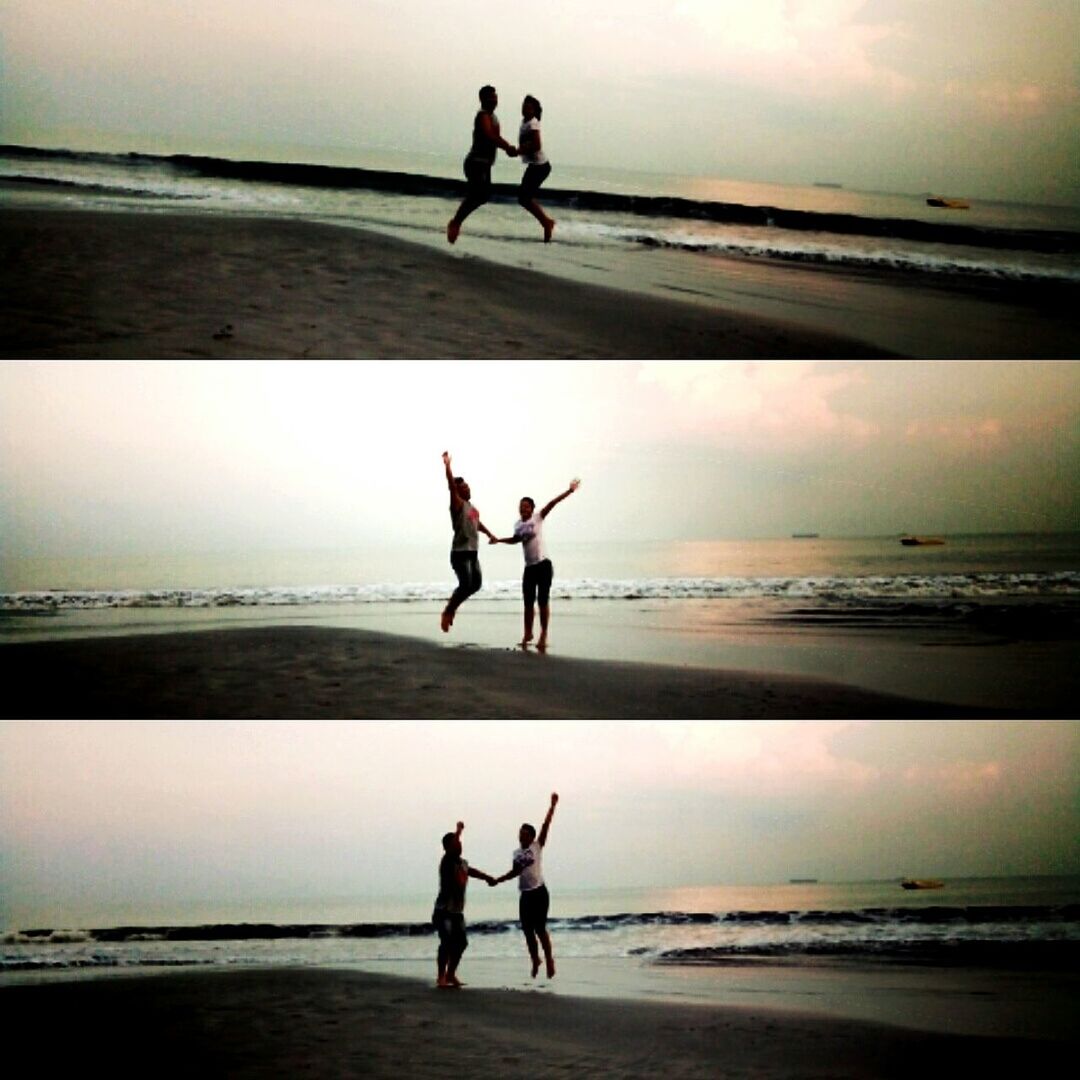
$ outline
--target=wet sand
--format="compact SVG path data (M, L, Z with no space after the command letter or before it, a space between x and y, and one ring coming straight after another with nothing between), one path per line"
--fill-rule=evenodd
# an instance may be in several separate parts
M361 230L299 221L162 213L3 208L0 217L0 358L665 358L857 358L892 355L855 339L749 313L738 306L708 307L586 284L450 253Z
M986 718L1013 714L916 700L814 679L768 673L578 659L513 650L446 647L416 639L364 630L301 626L269 626L0 645L7 679L0 714L10 717L93 718L660 718Z
M927 1076L1055 1075L1055 1062L1076 1045L1065 1041L950 1035L834 1017L737 1006L710 1006L594 999L494 988L438 991L428 982L355 972L318 969L267 969L223 972L190 972L0 987L0 999L8 1025L31 1054L57 1075L75 1075L104 1062L109 1076L291 1077L629 1077L882 1078Z

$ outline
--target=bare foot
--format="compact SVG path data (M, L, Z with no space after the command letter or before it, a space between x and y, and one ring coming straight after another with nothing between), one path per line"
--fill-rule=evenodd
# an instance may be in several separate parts
M549 218L543 227L544 231L544 243L550 243L556 224L555 220Z
M546 974L549 979L554 978L556 973L555 963L552 957L546 957Z
M437 989L447 989L451 988L451 984L443 977L438 977L436 984Z
M444 609L441 615L441 628L444 633L448 632L453 623L453 614Z
M539 957L534 957L536 958L532 958L531 973L531 977L535 979L540 967L540 962Z
M545 652L547 647L547 638L546 634L542 634L538 640L536 646L537 650L541 652Z
M459 235L461 226L456 221L452 220L448 223L446 233L448 242L451 244L455 243Z
M522 639L519 644L521 648L527 648L529 644L533 639L533 634L530 632L525 633Z
M457 989L461 988L466 985L455 976L448 976L447 983L450 988Z

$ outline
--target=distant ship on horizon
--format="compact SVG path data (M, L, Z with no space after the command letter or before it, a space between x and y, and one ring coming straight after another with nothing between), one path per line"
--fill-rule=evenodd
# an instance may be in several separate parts
M819 533L815 532L797 532L792 534L792 538L799 539L806 539L819 538Z

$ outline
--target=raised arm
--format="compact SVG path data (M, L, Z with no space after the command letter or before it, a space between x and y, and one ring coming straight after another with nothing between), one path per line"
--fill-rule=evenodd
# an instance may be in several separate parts
M547 503L540 512L541 519L544 519L556 505L568 497L577 490L580 485L580 479L575 479L570 482L568 489Z
M559 797L557 793L552 793L549 808L544 819L538 838L538 842L542 848L546 843L549 830L552 819Z
M451 458L449 452L443 451L442 458L445 468L445 472L451 499L451 506L455 511L462 505L463 501L458 491L455 483L451 466Z

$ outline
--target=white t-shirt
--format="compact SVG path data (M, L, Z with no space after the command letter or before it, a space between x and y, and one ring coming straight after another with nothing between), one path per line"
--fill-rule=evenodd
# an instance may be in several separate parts
M540 129L540 120L534 117L522 122L519 132L519 145L523 145L527 133L534 131L539 135ZM539 165L547 163L547 158L542 147L535 154L521 153L520 158L521 162L526 165L534 164Z
M543 521L539 512L534 510L532 516L527 520L519 520L514 527L514 536L521 539L525 561L526 565L533 565L542 561L547 557L542 535Z
M520 891L530 891L539 887L544 884L542 872L542 846L535 840L526 848L519 848L513 854L512 858L514 868L521 868L521 873L518 879Z

